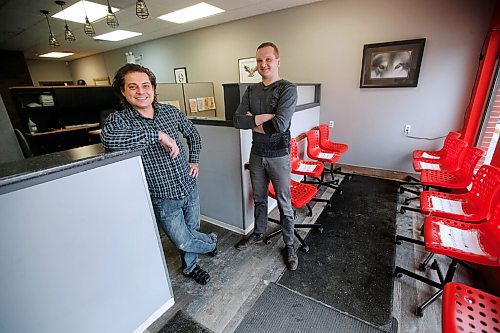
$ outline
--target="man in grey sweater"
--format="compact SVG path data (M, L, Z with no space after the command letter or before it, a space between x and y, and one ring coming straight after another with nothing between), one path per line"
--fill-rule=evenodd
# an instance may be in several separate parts
M290 175L291 171L289 155L290 139L290 125L297 101L297 90L295 85L288 81L281 79L279 75L280 58L278 48L272 42L266 42L259 46L256 53L257 67L259 73L262 77L262 82L248 87L243 96L241 102L234 115L234 127L241 129L252 129L252 147L250 157L250 173L253 191L255 232L249 237L240 241L236 246L237 249L242 250L254 244L263 244L266 230L267 230L268 192L269 181L271 181L276 192L284 242L286 247L285 263L289 270L297 270L298 260L294 247L294 221L290 190Z

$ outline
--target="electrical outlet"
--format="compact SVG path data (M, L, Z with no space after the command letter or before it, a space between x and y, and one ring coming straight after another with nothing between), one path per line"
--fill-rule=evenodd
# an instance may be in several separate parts
M410 133L411 131L411 125L405 125L404 132L407 137Z
M334 121L332 120L330 121L329 122L329 127L332 128L334 127Z

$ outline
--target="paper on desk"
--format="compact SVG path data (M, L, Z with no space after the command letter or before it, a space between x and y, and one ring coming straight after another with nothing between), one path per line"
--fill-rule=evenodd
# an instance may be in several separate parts
M440 168L439 164L432 163L420 162L420 165L422 169L433 170L440 170Z
M460 201L441 198L436 197L432 196L431 199L431 203L434 210L437 210L451 213L456 214L465 215L464 210L463 212L462 202Z
M298 169L297 167L297 171L306 172L311 172L315 170L316 166L317 165L312 165L300 163Z
M332 153L319 153L318 156L319 158L330 159L335 155Z
M425 152L424 152L421 157L423 158L432 159L440 159L440 157L439 156L431 155Z
M439 224L439 234L443 246L458 249L468 253L472 253L478 255L487 255L482 249L479 243L478 231L474 230L464 230L448 226L443 224Z

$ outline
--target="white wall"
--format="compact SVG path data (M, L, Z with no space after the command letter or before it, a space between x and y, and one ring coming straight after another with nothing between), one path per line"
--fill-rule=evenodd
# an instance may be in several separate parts
M50 60L26 60L27 65L34 85L39 87L39 81L73 81L69 68L69 64L67 62Z
M321 109L321 121L336 120L332 135L335 140L348 143L351 149L342 158L342 163L392 170L411 171L411 150L419 148L435 148L441 144L441 140L434 141L410 139L403 135L404 124L412 124L412 136L433 137L447 134L448 130L460 130L478 66L479 53L491 19L495 1L449 0L388 0L370 1L331 0L271 13L160 39L105 53L103 64L99 66L100 75L113 77L115 71L125 63L125 52L132 51L137 56L142 54L142 64L155 72L159 82L174 82L173 67L187 67L189 82L214 81L218 116L223 114L222 83L238 82L237 59L254 56L256 46L264 41L274 41L280 48L282 59L281 76L294 82L322 84ZM418 87L412 88L359 88L363 44L409 39L427 38ZM71 73L82 72L89 61L85 58L71 62Z
M76 67L73 61L70 64L70 68L71 74L75 82L80 79L84 79L87 85L94 85L94 79L99 79L107 77L112 77L114 73L109 75L104 60L103 54L99 54L83 58L78 60L78 64Z

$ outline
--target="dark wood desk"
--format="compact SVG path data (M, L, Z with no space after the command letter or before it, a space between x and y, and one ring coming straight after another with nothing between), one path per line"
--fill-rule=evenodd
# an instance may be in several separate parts
M41 132L29 133L25 133L26 136L32 136L37 137L35 136L51 135L59 133L67 132L76 131L83 129L85 129L85 130L98 128L101 125L98 123L93 123L91 124L86 124L70 126L61 129L57 129L49 131Z
M95 123L91 124L85 124L58 129L50 131L31 133L26 133L25 135L31 150L35 156L42 155L89 145L93 144L100 143L100 137L98 136L89 134L89 130L94 130L99 128L99 123Z

